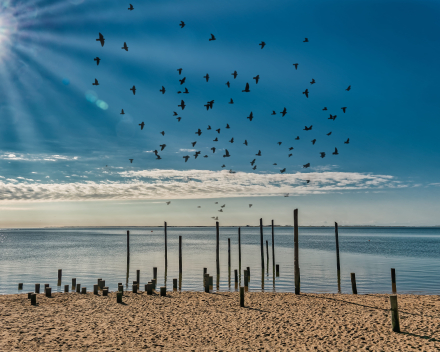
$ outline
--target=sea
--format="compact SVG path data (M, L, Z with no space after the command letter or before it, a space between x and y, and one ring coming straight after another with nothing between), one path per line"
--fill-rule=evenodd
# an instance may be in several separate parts
M220 273L217 277L216 260L216 227L167 227L167 265L165 261L165 239L163 227L116 227L13 229L0 229L0 295L33 292L36 283L49 284L53 292L61 292L67 284L71 286L73 278L90 292L100 277L111 292L117 289L118 283L122 283L130 291L140 269L140 289L144 291L144 285L153 278L153 268L157 267L157 286L165 286L172 291L174 277L179 280L179 289L186 291L203 291L203 268L214 278L214 291L236 291L235 276L236 269L240 287L244 282L243 271L250 267L249 290L259 292L295 292L294 267L294 227L280 227L274 226L274 241L275 265L279 264L279 273L275 271L272 250L272 227L263 227L263 264L261 256L260 227L241 227L241 264L239 260L238 227L219 227L219 251ZM336 258L335 231L333 227L300 227L298 239L301 292L316 293L352 293L351 273L355 273L358 294L391 293L391 268L395 268L397 293L432 295L440 295L440 228L404 227L339 227L340 277L338 282ZM182 274L179 278L179 235L182 239ZM127 257L127 231L129 231L129 261ZM62 269L62 280L58 283L58 269ZM23 290L18 290L18 283L23 283Z

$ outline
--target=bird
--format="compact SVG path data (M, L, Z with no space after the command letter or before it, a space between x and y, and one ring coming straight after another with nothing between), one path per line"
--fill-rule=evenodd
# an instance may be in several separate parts
M179 121L177 122L180 122L181 118L182 117L179 117L175 118Z
M306 168L310 167L310 163L306 163L308 164L303 165L303 168Z
M230 157L230 155L227 149L225 149L225 155L222 156L224 157Z
M309 83L313 84L317 82L314 81L316 80L312 78L312 81Z
M162 88L158 91L162 92L163 95L165 93L165 89L163 85Z
M229 89L230 87L230 82L228 81L227 80L226 84L228 87Z
M349 138L346 139L348 140L343 143L348 144L349 144Z
M93 85L97 85L95 86L99 85L99 83L97 79L95 77L95 82L91 84Z
M316 140L317 139L314 139L311 141L313 145L315 144Z
M165 132L163 131L161 132L160 132L164 137Z
M97 58L93 58L95 59L93 60L97 62L97 65L99 65L101 59L99 57L95 57Z
M122 49L126 49L124 50L128 51L128 47L126 43L125 41L123 47L120 48Z
M253 113L251 112L249 116L247 117L251 122L253 118Z
M160 144L161 150L162 152L166 146L166 144L162 144L161 146Z
M307 89L302 93L306 95L306 98L308 98L308 92L309 94L308 89Z
M249 208L253 207L252 206L252 204L249 204Z
M335 151L331 154L335 155L338 155L339 154L337 148L335 148Z
M295 140L299 140L300 138L298 135L295 139Z
M346 91L349 91L351 89L351 85L349 85L346 89Z
M198 134L199 137L202 133L201 129L198 129L198 131L194 133L197 134Z
M156 150L154 150L153 153L157 156L158 155L158 151Z
M141 126L141 130L143 130L145 124L146 123L142 122L138 125Z
M215 202L215 204L218 204L218 202Z
M167 201L166 203L168 206L171 202L172 201Z
M210 149L214 152L212 153L215 153L216 148L214 147L213 147Z
M251 169L256 170L257 166L256 164L255 166Z
M249 87L249 83L246 83L245 89L241 91L244 92L250 92Z
M330 132L326 134L328 135L326 136L330 136L332 133L332 132Z
M238 74L237 71L234 71L231 75L235 76L234 77L234 80L236 78Z
M182 69L183 68L180 68L176 70L180 73L178 74L181 75Z
M156 153L156 160L160 160L161 159L160 155L157 155Z
M312 124L310 127L304 126L306 127L302 130L307 130L305 131L310 130L312 129Z
M337 115L332 115L334 116L330 118L334 121L336 119Z
M173 116L177 116L178 115L177 112L173 112Z
M287 156L290 157L293 155L293 154L292 153Z
M233 143L234 142L234 138L230 138L232 139L228 142Z
M294 63L296 64L292 64L294 65L296 70L297 70L298 64L299 63Z
M212 34L211 33L211 38L208 40L211 41L216 40L215 36Z
M343 111L344 114L346 112L346 108L348 107L342 107L341 108Z
M185 82L186 81L186 77L182 78L184 79L179 79L180 84L183 85Z
M325 107L321 110L325 111L328 110L327 107Z
M271 115L276 115L276 112L274 110Z
M201 208L201 206L197 206L197 208Z
M236 171L233 171L231 168L229 172L229 173L234 174L232 173L236 173Z
M234 104L233 99L231 97L229 104Z
M130 161L130 163L132 163L134 159L129 159Z
M258 84L259 78L260 78L259 75L256 76L252 78L256 80L256 84Z
M286 197L290 196L289 195L289 193L287 193L283 196Z
M130 8L129 6L128 10L132 11L134 8L132 4L130 4Z
M203 106L205 106L207 111L209 110L210 106L209 101L208 103Z
M306 39L302 42L309 42L308 38L304 38Z
M132 88L129 89L132 90L133 94L134 95L135 95L136 89L135 85L134 84Z
M207 79L206 80L207 83L209 80L209 74L207 73L203 78Z
M280 144L281 146L282 142L277 142L279 146Z
M226 207L225 206L225 204L220 207L222 208Z
M320 157L323 158L325 157L326 153L324 152L320 152Z
M253 159L250 163L251 163L251 166L253 166L256 160L257 159Z
M182 20L179 25L182 29L185 25L185 24Z
M191 142L193 148L196 144L197 142L197 141L193 142Z
M280 173L284 173L286 170L286 168L284 168L280 170Z
M295 148L291 147L290 146L289 151L294 149Z
M102 48L104 45L105 39L103 35L100 33L99 34L99 38L95 40L97 41L100 41Z
M211 130L211 126L209 124L207 130Z
M217 137L212 141L217 142L218 140L218 138Z
M228 123L226 126L226 129L230 129L230 127Z
M278 164L276 163L272 164L275 166Z
M223 212L223 209L221 209L217 211L222 212Z
M261 46L261 49L263 49L266 44L263 40L259 45Z
M184 156L182 157L186 160L184 161L187 162L187 160L191 157L187 155L188 156Z
M220 135L220 128L216 130Z
M185 107L186 106L183 99L182 101L181 99L181 103L182 104L178 105L179 108L180 106L183 111Z
M309 182L310 184L310 180L306 180L307 185Z
M189 92L187 88L185 86L185 89L183 93L184 94L188 94Z
M284 107L283 111L279 113L283 114L281 115L284 117L287 112L286 108Z
M212 100L208 102L209 106L209 108L213 109L211 108L213 108L214 100Z
M215 218L214 220L218 220L218 216L216 217Z
M260 149L256 155L258 156L261 156L261 151Z
M226 166L224 164L220 167L224 168Z
M119 114L125 114L124 109L121 109L121 113Z
M194 155L195 159L197 159L197 158L200 153L201 152L196 152Z
M246 139L245 142L242 144L246 144L244 145L248 146L248 143Z

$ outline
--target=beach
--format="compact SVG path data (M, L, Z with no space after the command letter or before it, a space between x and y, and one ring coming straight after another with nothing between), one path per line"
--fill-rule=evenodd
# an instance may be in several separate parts
M440 295L398 295L401 333L392 332L389 295L381 294L358 295L344 294L316 294L306 293L299 295L291 293L249 292L245 293L245 307L239 307L239 292L167 292L166 298L155 294L151 296L142 291L138 293L124 292L123 304L116 303L116 292L112 292L106 297L101 295L72 293L53 293L51 299L42 294L37 294L37 306L32 306L26 294L0 295L0 351L20 350L29 351L131 351L143 349L150 350L188 350L203 351L250 350L274 351L278 350L309 351L440 351Z

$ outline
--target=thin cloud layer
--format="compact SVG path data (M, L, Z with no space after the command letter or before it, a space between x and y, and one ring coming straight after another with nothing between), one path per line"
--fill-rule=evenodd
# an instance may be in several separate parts
M49 183L30 182L29 180L17 179L0 180L0 200L23 201L68 201L128 199L181 199L266 196L281 196L286 193L292 195L320 194L334 192L345 192L367 190L375 191L392 188L401 188L409 186L388 175L378 175L344 172L324 172L285 174L258 174L241 172L231 173L227 171L192 170L154 170L132 171L118 172L119 177L122 177L122 181L112 181L108 180L100 182L88 181L83 182Z
M0 154L0 159L3 160L27 161L35 162L36 161L65 161L78 160L79 158L80 157L76 156L71 157L62 155L50 154L31 154L9 153L2 153L4 154Z

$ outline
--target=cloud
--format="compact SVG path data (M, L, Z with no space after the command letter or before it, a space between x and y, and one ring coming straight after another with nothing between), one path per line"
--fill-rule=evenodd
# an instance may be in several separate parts
M388 175L375 175L363 173L337 172L320 172L285 174L262 174L239 172L231 174L227 171L193 170L165 170L153 169L151 170L116 172L122 180L84 181L80 182L46 183L31 182L14 179L0 180L0 200L49 201L85 200L128 199L185 199L231 197L274 196L280 196L287 192L292 196L338 192L363 191L375 191L409 186ZM305 182L310 179L310 183Z
M0 159L5 160L28 161L57 161L61 160L68 161L77 160L80 158L77 156L72 156L74 157L60 155L40 154L30 154L8 153L2 153L4 154L0 154Z

